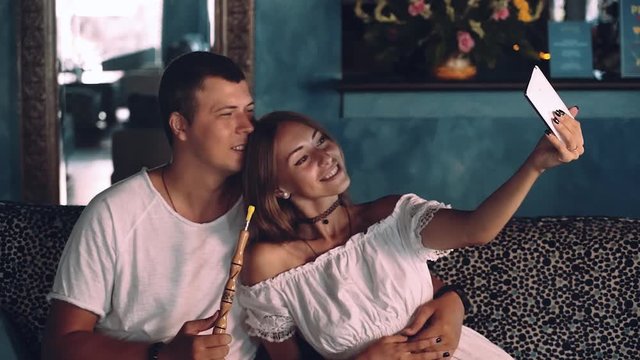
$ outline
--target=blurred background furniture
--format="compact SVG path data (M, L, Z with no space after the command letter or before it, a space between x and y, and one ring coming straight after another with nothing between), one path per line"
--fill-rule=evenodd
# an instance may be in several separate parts
M104 119L100 119L103 107L102 96L101 92L87 86L80 84L71 84L63 86L63 90L65 105L63 115L72 126L74 136L73 141L74 147L90 145L98 141L101 135L107 126L106 120L106 112L103 112Z
M138 172L144 167L149 168L153 168L168 162L171 158L171 150L162 128L124 128L114 132L112 138L112 150L113 172L111 176L111 183L115 183Z
M171 161L171 149L161 124L160 113L156 94L134 93L129 95L127 103L130 113L129 120L119 129L112 134L111 142L111 156L113 164L113 172L111 176L111 183L115 183L138 172L142 167L153 168Z

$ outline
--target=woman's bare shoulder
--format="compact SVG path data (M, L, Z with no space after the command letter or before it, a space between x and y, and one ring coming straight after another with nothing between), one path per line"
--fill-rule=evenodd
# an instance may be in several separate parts
M360 215L360 218L368 225L375 223L391 215L394 210L397 203L401 196L395 194L385 196L370 202L361 204L357 206L357 210Z
M241 277L244 285L251 286L276 276L281 273L285 272L296 266L297 266L296 257L286 243L262 242L255 242L248 247L244 255L244 262Z

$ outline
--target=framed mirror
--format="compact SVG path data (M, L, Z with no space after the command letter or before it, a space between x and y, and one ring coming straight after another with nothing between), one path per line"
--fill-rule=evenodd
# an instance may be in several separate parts
M17 57L19 77L19 119L20 117L22 199L27 202L48 203L56 204L64 201L64 191L66 176L63 148L62 109L60 103L59 70L68 70L57 58L58 30L56 24L56 2L49 0L20 0L17 11ZM209 6L212 26L211 40L215 39L212 50L229 56L241 66L251 80L253 61L253 0L202 0ZM100 115L106 122L111 114ZM169 1L177 7L181 2ZM86 53L76 54L86 57Z

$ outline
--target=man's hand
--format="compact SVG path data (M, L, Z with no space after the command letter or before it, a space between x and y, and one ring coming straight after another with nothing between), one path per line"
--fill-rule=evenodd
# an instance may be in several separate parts
M401 331L401 335L410 337L409 341L414 341L427 342L428 344L423 351L437 357L431 358L438 358L452 356L457 347L460 339L464 314L464 307L461 300L455 292L446 292L441 296L422 305L417 309L410 324Z
M232 339L230 335L226 334L212 335L197 335L201 332L212 328L218 315L218 311L214 315L208 318L195 320L184 323L182 327L174 339L161 349L159 356L159 360L188 359L223 359L229 352L229 345Z

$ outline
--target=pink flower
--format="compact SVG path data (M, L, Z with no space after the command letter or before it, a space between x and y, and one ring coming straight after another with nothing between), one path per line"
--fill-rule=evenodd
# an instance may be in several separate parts
M472 37L468 32L464 31L458 31L457 33L458 47L460 51L464 53L468 53L472 50L475 45L475 43Z
M415 0L417 1L412 1L408 9L409 14L414 17L421 14L425 11L425 5L424 0Z
M507 19L509 16L509 11L507 7L502 7L504 8L496 9L492 15L492 19L496 21L503 20Z

